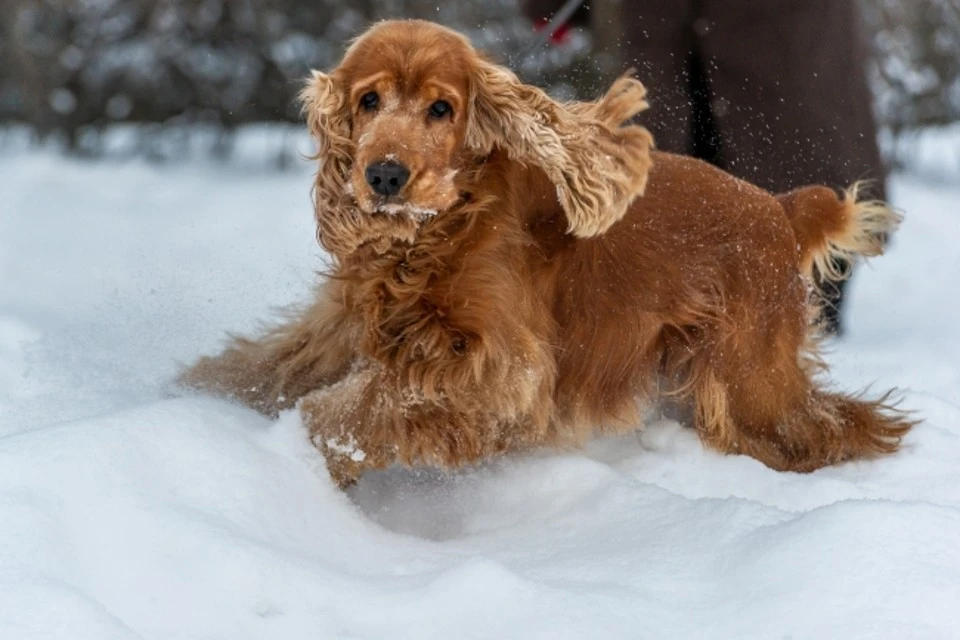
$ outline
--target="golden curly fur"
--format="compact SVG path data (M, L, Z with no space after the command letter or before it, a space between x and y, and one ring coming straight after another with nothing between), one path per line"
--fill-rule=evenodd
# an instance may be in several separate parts
M898 217L881 203L858 201L855 188L841 197L827 187L806 187L777 197L691 158L655 152L647 130L628 121L646 107L641 83L624 76L597 102L561 104L479 55L462 36L429 22L396 21L377 24L351 45L339 67L329 74L315 72L302 94L307 123L319 146L314 198L318 240L333 258L332 270L310 306L256 340L236 339L219 357L201 359L182 379L193 387L230 396L268 414L297 405L335 480L349 484L365 470L400 464L452 467L528 447L574 445L596 432L638 428L638 408L663 398L687 408L703 443L722 452L749 454L775 469L800 471L895 450L911 423L883 400L870 401L825 389L815 378L821 368L810 312L812 278L838 278L830 258L880 254L879 236L895 227ZM407 171L393 192L383 191L368 169L383 162Z

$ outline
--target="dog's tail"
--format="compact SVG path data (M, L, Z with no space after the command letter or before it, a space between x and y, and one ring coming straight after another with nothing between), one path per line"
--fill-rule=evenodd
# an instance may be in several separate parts
M807 186L777 196L793 226L799 248L801 269L805 276L819 280L838 281L849 276L849 267L858 256L870 257L882 254L886 235L894 231L901 221L901 216L881 201L859 199L860 183L856 183L840 196L832 189L822 186Z

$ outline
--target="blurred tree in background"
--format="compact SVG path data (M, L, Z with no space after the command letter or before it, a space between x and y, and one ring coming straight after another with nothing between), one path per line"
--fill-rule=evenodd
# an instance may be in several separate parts
M572 96L597 91L597 72L589 35L575 30L562 47L547 47L530 56L523 55L535 37L530 24L519 12L518 0L440 2L434 0L71 0L0 0L0 123L23 123L41 139L55 135L76 151L96 152L100 131L114 122L139 123L145 131L195 124L214 125L226 139L236 126L253 122L298 121L299 113L294 98L310 68L330 69L339 58L346 42L373 20L391 17L418 17L438 21L464 31L477 45L517 69L525 79L550 87L557 94ZM960 121L960 0L864 0L865 15L875 43L877 110L881 124L895 132ZM601 53L611 47L609 37L592 48ZM593 0L594 11L619 0Z
M960 120L960 0L868 0L864 6L869 29L874 33L874 77L877 115L881 123L895 132L930 126L943 125Z

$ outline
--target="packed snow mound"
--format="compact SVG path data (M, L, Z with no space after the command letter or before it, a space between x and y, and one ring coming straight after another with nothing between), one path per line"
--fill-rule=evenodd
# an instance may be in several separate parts
M307 638L759 638L960 638L960 301L960 256L955 248L960 190L901 176L892 184L894 201L908 217L889 254L856 274L850 310L851 334L828 354L838 383L848 388L901 386L906 406L924 420L892 458L836 466L807 475L777 473L748 458L704 451L690 429L656 420L635 434L597 440L581 451L546 451L501 459L454 474L400 468L368 475L345 494L333 486L295 411L273 421L228 402L180 393L169 385L179 363L216 349L226 330L251 331L275 306L303 299L323 258L312 243L308 170L275 174L246 168L74 162L43 151L0 156L4 209L0 219L0 639Z

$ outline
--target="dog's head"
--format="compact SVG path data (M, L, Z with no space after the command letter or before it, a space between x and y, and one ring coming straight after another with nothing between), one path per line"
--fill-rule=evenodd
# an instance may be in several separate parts
M522 164L539 166L556 186L558 199L567 215L571 234L587 237L601 233L622 216L632 199L642 192L649 163L650 136L640 126L619 126L646 106L642 86L634 80L622 79L601 102L560 105L537 88L520 83L513 73L481 57L464 37L443 27L424 21L387 21L374 26L351 45L340 65L328 75L315 71L301 95L309 127L319 144L316 195L318 236L327 249L342 256L369 242L414 241L420 224L455 207L469 188L470 171L497 147Z

